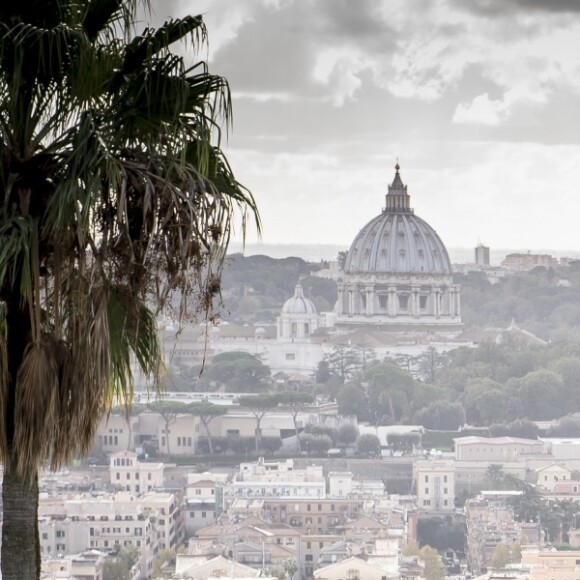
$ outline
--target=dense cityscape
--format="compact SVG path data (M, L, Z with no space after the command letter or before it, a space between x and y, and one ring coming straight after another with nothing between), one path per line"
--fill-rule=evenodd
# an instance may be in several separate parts
M131 408L115 407L100 420L90 457L56 473L44 473L40 487L39 526L44 575L48 578L229 578L352 579L475 577L516 579L572 576L580 558L580 531L576 527L580 495L580 401L576 395L580 364L580 348L570 341L551 342L548 321L536 336L513 319L503 326L478 325L461 319L461 282L491 289L536 278L538 294L549 277L558 305L575 289L577 261L528 252L507 255L499 267L490 265L489 248L479 243L469 264L452 264L440 236L413 212L398 164L381 213L364 227L336 262L307 263L303 261L232 256L224 276L222 312L210 322L173 322L169 314L159 319L166 369L160 386L139 380ZM259 299L277 295L272 282L277 266L285 273L282 287L295 284L293 294L272 310L260 309ZM320 312L306 290L313 292L320 308L335 300L333 309ZM271 274L251 272L266 260Z
M580 252L577 222L580 173L580 2L571 0L60 0L0 1L0 580L578 580L580 576Z

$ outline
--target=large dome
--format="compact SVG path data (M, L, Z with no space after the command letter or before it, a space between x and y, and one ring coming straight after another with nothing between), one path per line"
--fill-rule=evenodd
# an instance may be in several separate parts
M375 273L452 274L451 265L446 248L434 229L422 219L415 215L409 203L410 199L407 193L407 186L402 183L397 163L395 177L386 197L386 207L381 214L373 219L363 227L354 240L347 255L344 268L345 273Z

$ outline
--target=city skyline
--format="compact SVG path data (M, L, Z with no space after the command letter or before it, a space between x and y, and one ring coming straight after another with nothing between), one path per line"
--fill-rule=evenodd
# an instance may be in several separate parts
M580 122L580 4L569 0L483 0L479 2L407 0L349 2L334 0L241 0L234 5L223 0L174 0L154 7L156 20L202 12L209 31L209 47L198 55L209 60L211 72L227 77L232 89L234 123L224 148L238 179L252 190L263 218L263 244L322 244L348 246L359 230L384 207L384 198L398 159L416 213L435 228L447 246L472 248L479 242L493 247L532 250L547 248L563 252L578 248L576 231L577 185L580 181L580 137L575 129ZM249 228L248 243L256 242L255 229ZM238 227L233 239L241 239Z

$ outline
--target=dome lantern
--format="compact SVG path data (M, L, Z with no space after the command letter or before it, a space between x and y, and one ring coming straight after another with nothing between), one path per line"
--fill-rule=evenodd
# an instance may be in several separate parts
M386 196L386 205L385 212L394 213L413 213L413 209L410 206L410 197L407 192L407 186L402 183L399 171L400 167L398 162L395 167L396 171L392 184L388 186L388 192Z

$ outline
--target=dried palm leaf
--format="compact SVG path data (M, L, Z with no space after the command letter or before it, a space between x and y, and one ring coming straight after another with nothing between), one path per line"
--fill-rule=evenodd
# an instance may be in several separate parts
M26 350L16 378L13 451L16 457L16 469L23 476L31 477L36 471L36 467L48 459L55 436L59 419L59 386L58 369L56 364L57 354L54 349L54 341L42 337L38 342L29 344Z

